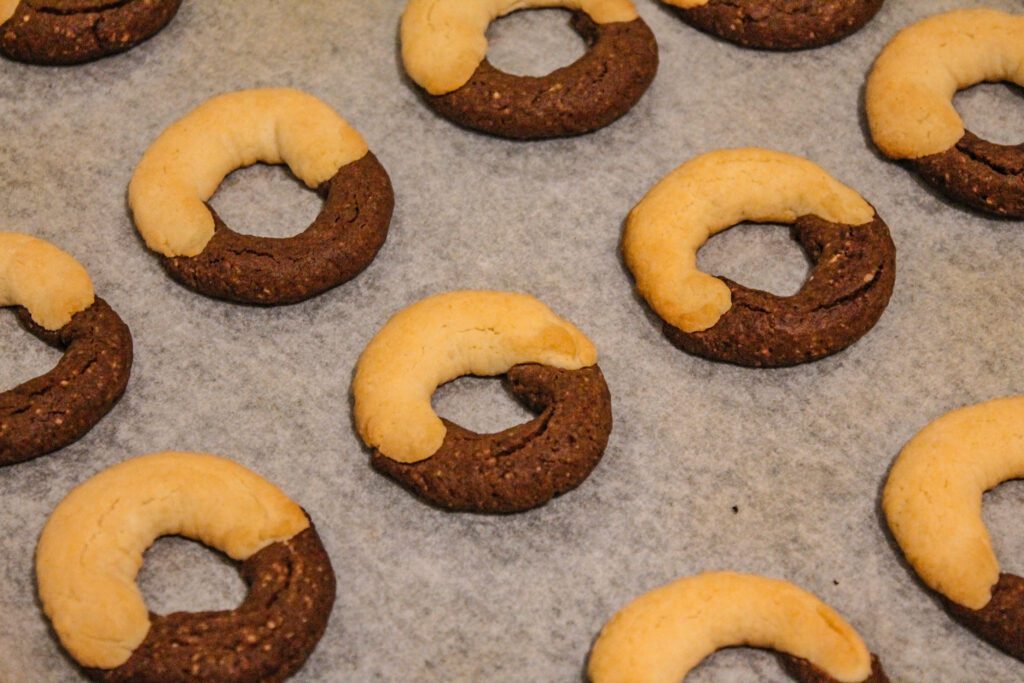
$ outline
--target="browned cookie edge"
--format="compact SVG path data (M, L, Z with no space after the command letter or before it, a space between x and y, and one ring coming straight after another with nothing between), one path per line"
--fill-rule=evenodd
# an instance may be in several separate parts
M992 598L986 606L979 610L972 610L961 606L948 600L944 601L947 609L954 618L978 636L1008 654L1024 662L1024 579L1015 575L1003 573L992 591Z

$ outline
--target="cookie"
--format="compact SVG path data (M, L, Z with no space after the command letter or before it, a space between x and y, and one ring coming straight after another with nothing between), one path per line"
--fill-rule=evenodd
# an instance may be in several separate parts
M859 635L841 616L813 595L788 582L752 575L713 571L680 579L636 599L606 622L590 653L587 671L591 683L625 683L635 681L681 681L706 658L721 648L744 646L773 649L789 656L782 663L794 679L803 683L831 682L854 683L887 683L888 679L876 658L870 654Z
M675 8L684 21L702 31L744 47L769 50L799 50L820 47L834 43L858 31L872 19L882 7L884 0L661 0Z
M104 471L74 489L53 512L40 537L35 561L40 600L62 644L93 680L156 682L188 680L235 681L283 681L301 668L325 630L335 596L335 579L331 564L314 527L303 510L272 484L233 462L210 455L190 453L162 453L131 459ZM159 536L181 535L204 543L238 561L250 591L240 607L231 611L150 615L134 582L145 551Z
M64 356L52 371L0 394L0 466L20 463L55 451L80 439L110 411L124 393L130 374L133 358L132 338L127 326L105 301L95 297L89 275L71 256L42 240L15 233L0 233L0 306L14 306L24 327L40 339L63 350Z
M955 410L933 421L905 446L894 463L883 491L883 509L891 532L912 568L926 585L944 597L949 612L978 635L1014 657L1024 660L1024 579L1002 573L981 514L983 493L1007 480L1024 478L1024 434L1019 427L1024 419L1024 397L1008 397Z
M869 76L865 99L871 135L878 148L891 159L902 160L925 180L949 198L974 209L1001 217L1024 218L1024 146L1006 146L987 142L967 131L951 100L957 91L979 83L1004 81L1024 85L1024 17L984 8L953 11L927 18L901 31L882 51Z
M181 0L19 0L0 0L0 53L12 60L39 65L69 65L80 64L125 51L154 36L172 20L181 5Z
M794 156L762 149L719 150L689 161L664 179L635 207L627 220L622 251L641 295L665 323L665 335L682 349L708 359L752 367L782 367L817 360L844 349L866 334L877 322L889 302L895 280L895 248L887 227L866 201L811 162ZM744 221L792 224L792 235L816 265L798 293L785 298L705 274L697 269L697 252L710 236Z
M658 49L653 33L636 12L631 0L560 0L556 2L492 0L410 0L402 18L402 41L403 60L409 76L424 90L427 103L442 116L461 126L500 137L523 140L581 135L604 127L626 114L646 92L658 69ZM542 77L515 76L499 70L486 60L487 44L485 32L492 20L518 9L554 6L573 9L572 25L589 46L586 54L574 63Z
M535 507L579 484L598 463L611 429L610 397L597 362L597 351L583 333L531 296L503 292L463 291L431 296L395 314L371 341L359 359L353 384L355 422L361 438L373 451L373 465L433 503L449 509L482 512L515 512ZM439 385L465 375L496 376L507 373L515 396L541 415L529 423L492 435L478 435L441 419L431 407L431 397Z
M538 364L515 365L507 374L509 386L514 396L539 416L529 422L494 434L478 434L443 419L446 434L441 448L428 459L413 463L397 462L375 451L372 457L373 468L389 476L426 501L449 510L495 513L509 513L537 507L582 483L601 460L612 426L610 394L600 369L596 366L575 370L562 370Z
M129 199L136 225L149 248L161 255L166 270L180 282L208 296L244 303L271 305L300 302L347 281L368 267L386 238L394 205L393 189L387 174L356 131L324 103L310 95L287 88L240 91L213 98L164 131L144 155L130 182ZM228 172L259 162L285 165L309 187L325 193L325 205L313 224L298 236L282 239L242 235L229 230L206 204Z

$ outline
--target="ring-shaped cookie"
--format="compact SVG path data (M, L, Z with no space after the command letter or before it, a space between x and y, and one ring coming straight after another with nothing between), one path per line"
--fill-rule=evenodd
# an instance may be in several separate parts
M129 379L133 357L132 339L128 328L106 302L95 297L91 280L83 267L69 255L45 241L18 233L0 233L0 306L16 306L19 318L26 329L42 340L63 350L64 354L54 370L0 394L0 465L8 465L32 459L65 447L81 438L111 410L123 394Z
M183 0L0 0L0 54L17 61L42 65L69 65L80 64L125 51L149 39L165 27L177 12Z
M134 458L103 471L71 491L50 516L40 538L36 555L36 573L41 603L64 647L93 680L134 682L184 680L247 682L284 680L301 667L324 632L335 597L335 576L321 541L305 512L272 484L238 464L210 455L191 453L162 453ZM230 611L150 615L135 581L145 551L159 536L178 535L199 541L241 562L241 574L249 585L249 594L239 608Z
M754 148L716 151L691 160L660 181L629 214L621 249L641 295L664 322L666 336L683 350L706 358L753 367L780 367L816 360L848 347L873 327L888 303L895 280L895 249L887 227L865 200L808 160L778 152ZM816 264L798 294L783 298L698 271L697 251L712 235L745 221L792 224L792 234Z
M463 291L431 296L395 314L372 340L359 359L353 385L355 423L364 442L373 449L372 465L431 503L452 510L497 513L509 513L534 508L579 485L595 467L603 454L612 425L610 397L593 344L576 328L533 297L505 292ZM515 396L539 414L534 420L496 434L480 435L438 417L431 405L431 397L439 385L465 375L492 376L506 374Z
M1024 578L1002 573L981 514L983 493L1008 480L1024 478L1024 396L999 399L955 410L933 421L906 444L894 464L883 491L883 507L890 530L912 568L927 586L943 596L950 613L982 638L1015 657L1024 661Z
M889 682L877 658L870 654L859 635L842 617L816 597L788 582L759 576L725 572L711 572L679 579L639 597L607 621L593 647L588 661L588 675L591 683L678 683L706 658L721 648L744 646L776 650L787 672L799 683L885 683Z
M389 177L359 134L326 104L311 95L291 89L259 89L231 93L211 99L165 130L145 153L134 174L129 187L129 200L137 227L148 247L162 255L165 268L178 282L209 296L238 302L268 305L293 303L308 299L353 278L369 265L386 239L394 205L394 196ZM325 195L324 207L312 225L300 234L286 239L242 235L229 229L206 203L229 172L260 162L286 165L303 183Z
M798 50L821 47L837 42L858 31L872 19L882 7L884 0L660 0L676 8L682 19L695 28L743 47L768 50Z
M628 112L647 90L658 69L658 49L653 33L637 13L631 0L410 0L403 15L401 33L403 62L410 77L425 91L428 104L438 113L459 125L497 136L525 140L579 135L605 127ZM588 52L574 63L542 77L515 76L496 69L486 58L488 45L485 32L492 21L515 10L556 7L574 10L572 25L588 44Z
M984 82L1010 82L1024 87L1024 15L1014 15L984 8L959 10L931 17L902 30L885 48L875 63L867 83L866 108L874 144L889 158L902 160L928 183L953 200L980 211L1004 217L1024 218L1024 144L1013 146L986 142L968 131L952 103L956 91Z

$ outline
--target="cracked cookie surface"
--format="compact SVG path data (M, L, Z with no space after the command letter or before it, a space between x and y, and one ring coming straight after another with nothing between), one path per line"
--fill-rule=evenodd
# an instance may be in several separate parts
M17 61L42 65L72 65L87 62L128 50L156 34L170 22L180 7L182 0L22 0L14 9L13 14L0 24L0 54Z
M744 47L771 50L796 50L820 47L836 42L858 31L873 18L885 0L662 0L668 4L674 5L684 21L698 29Z
M69 323L56 331L49 331L35 324L26 309L18 309L19 318L24 326L37 337L64 350L64 355L55 368L47 373L0 394L0 465L8 465L32 459L65 447L81 438L111 410L123 394L129 379L133 358L132 338L127 326L104 300L97 298L91 307L74 315Z

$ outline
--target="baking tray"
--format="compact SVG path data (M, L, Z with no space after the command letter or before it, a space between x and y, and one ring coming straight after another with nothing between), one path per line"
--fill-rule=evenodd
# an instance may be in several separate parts
M946 204L901 167L880 158L866 138L860 97L871 61L899 28L932 13L979 3L948 0L890 1L866 29L834 47L791 55L741 50L692 30L652 0L636 0L660 43L661 69L651 90L625 119L589 137L523 144L471 134L435 117L401 73L396 31L403 3L396 0L186 1L174 22L152 41L124 55L76 68L48 69L0 62L0 226L45 237L74 254L133 330L137 360L125 399L85 439L55 455L0 471L0 681L75 681L79 675L54 638L36 600L32 552L47 515L73 485L130 456L167 449L207 451L231 457L275 482L312 513L338 575L338 597L327 632L297 681L580 681L589 646L605 620L639 593L695 571L729 569L784 577L814 592L848 618L898 681L1017 681L1022 667L957 626L909 572L885 532L878 510L879 488L900 447L927 422L955 407L1024 390L1021 312L1024 308L1024 225L981 217ZM827 360L788 370L757 371L710 363L675 350L635 294L617 250L625 214L659 178L699 152L750 144L807 156L862 193L889 223L898 249L897 285L891 304L876 328L852 348ZM534 512L506 517L448 514L426 506L372 470L351 422L350 380L359 352L393 312L427 295L459 287L529 291L585 330L597 344L613 399L615 426L605 458L581 488ZM302 305L261 309L208 300L173 283L137 237L124 202L128 180L143 151L164 127L212 95L255 86L291 86L314 93L335 107L363 134L392 177L398 202L389 240L370 269L350 283ZM148 552L140 583L154 611L230 608L245 589L229 563L193 543L169 538ZM231 175L212 203L234 228L278 237L299 231L316 214L320 201L279 169L259 167ZM783 227L746 225L715 238L701 254L703 267L779 293L795 292L808 264ZM570 61L583 51L559 10L517 14L494 24L492 57L500 65L537 74ZM509 426L525 417L496 381L466 379L440 389L435 402L444 415L480 430ZM982 86L957 97L971 129L1000 143L1024 140L1021 96L1002 86ZM1018 532L1024 485L1008 483L986 497L985 514L1005 570L1024 572L1024 537ZM0 386L11 386L50 368L59 355L19 329L11 314L0 316ZM711 657L687 681L787 681L768 653L737 649ZM990 7L1021 11L1019 0L986 0Z

